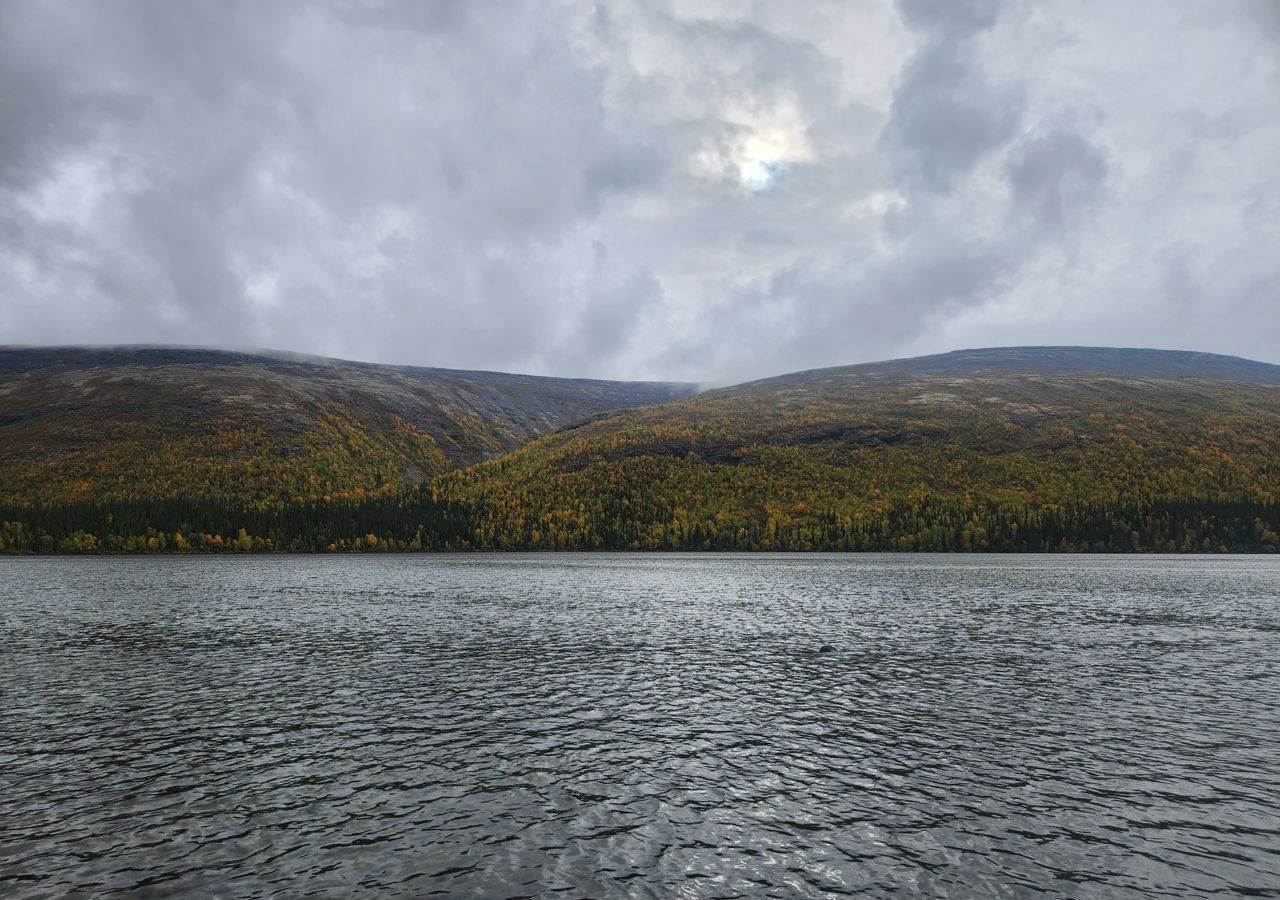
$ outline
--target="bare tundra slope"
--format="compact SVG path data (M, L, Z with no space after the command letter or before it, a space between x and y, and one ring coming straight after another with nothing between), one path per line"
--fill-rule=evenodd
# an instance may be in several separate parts
M55 502L210 494L248 502L309 500L370 495L402 489L445 471L505 453L577 419L604 412L681 398L694 392L692 385L603 381L379 365L282 354L148 347L108 348L0 348L0 501Z
M1057 346L1030 346L962 350L929 356L890 360L791 373L725 389L725 393L738 393L755 388L768 388L789 383L829 382L846 379L888 382L916 377L966 376L992 378L1000 376L1129 376L1152 379L1194 379L1280 385L1280 366L1237 357L1202 352L1149 349Z

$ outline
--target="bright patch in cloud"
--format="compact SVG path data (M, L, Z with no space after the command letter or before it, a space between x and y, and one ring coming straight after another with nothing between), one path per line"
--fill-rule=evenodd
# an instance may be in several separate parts
M775 180L780 167L778 161L771 159L752 159L745 162L740 169L741 180L746 187L754 192L762 191L770 187Z

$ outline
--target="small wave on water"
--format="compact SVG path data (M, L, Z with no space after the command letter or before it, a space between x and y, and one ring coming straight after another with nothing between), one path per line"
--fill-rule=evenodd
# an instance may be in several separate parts
M17 898L120 896L285 897L311 896L646 897L1280 897L1280 559L1243 558L613 555L452 557L0 559L0 895Z

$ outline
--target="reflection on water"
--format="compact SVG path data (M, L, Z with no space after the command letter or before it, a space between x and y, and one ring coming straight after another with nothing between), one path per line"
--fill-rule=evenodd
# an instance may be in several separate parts
M409 896L714 897L767 896L1137 897L1280 896L1280 559L583 555L201 559L0 559L0 893L9 896Z

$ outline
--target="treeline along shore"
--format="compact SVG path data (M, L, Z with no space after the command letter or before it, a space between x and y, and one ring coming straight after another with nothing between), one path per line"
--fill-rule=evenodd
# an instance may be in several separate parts
M660 504L620 507L617 515L601 520L522 517L498 521L483 507L431 496L427 491L412 496L254 508L214 502L172 500L32 506L0 506L0 552L26 554L161 554L488 551L826 551L1266 553L1280 552L1280 504L1254 499L1221 499L1068 503L1044 508L929 500L851 519L832 511L817 511L803 522L779 522L766 518L685 520Z

